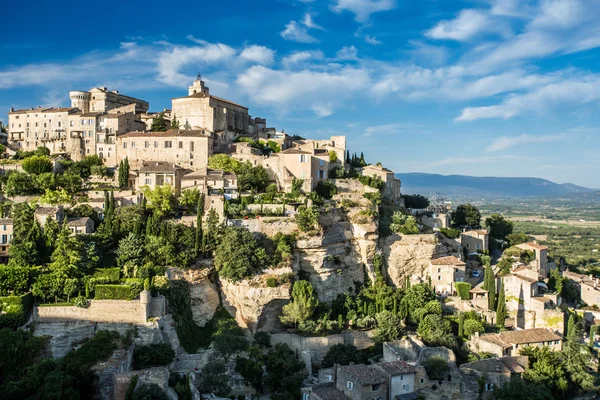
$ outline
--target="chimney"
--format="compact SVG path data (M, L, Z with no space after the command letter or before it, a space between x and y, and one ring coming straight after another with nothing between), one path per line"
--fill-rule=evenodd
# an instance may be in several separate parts
M14 112L14 107L11 107L10 110L10 112Z

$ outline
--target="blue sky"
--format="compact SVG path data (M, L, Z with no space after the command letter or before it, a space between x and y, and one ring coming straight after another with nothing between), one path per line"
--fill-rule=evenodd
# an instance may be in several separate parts
M350 151L364 151L368 162L381 162L398 172L422 172L484 176L534 176L600 188L600 0L484 0L462 1L438 0L265 0L209 2L105 1L37 1L24 3L11 1L4 4L0 40L0 119L5 123L9 107L69 105L68 91L103 86L149 101L153 111L171 107L170 98L183 95L198 71L214 94L249 106L251 115L267 118L268 125L293 133L316 138L345 133Z

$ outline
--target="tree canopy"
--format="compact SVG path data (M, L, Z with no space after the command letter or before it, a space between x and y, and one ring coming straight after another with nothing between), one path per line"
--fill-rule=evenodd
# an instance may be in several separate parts
M224 229L215 251L214 264L220 276L232 281L237 281L248 278L259 272L268 265L269 261L268 256L264 248L250 231L243 227L231 226Z
M472 228L476 228L480 226L481 215L478 209L474 206L470 204L461 204L456 209L453 214L453 224L456 226L467 226Z

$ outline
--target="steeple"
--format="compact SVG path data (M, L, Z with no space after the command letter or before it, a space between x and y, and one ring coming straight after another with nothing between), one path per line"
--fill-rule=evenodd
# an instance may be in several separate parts
M201 74L199 73L198 72L196 80L194 81L192 86L190 86L188 90L189 90L188 94L191 95L198 93L202 93L209 94L209 88L205 86L204 82L201 78Z

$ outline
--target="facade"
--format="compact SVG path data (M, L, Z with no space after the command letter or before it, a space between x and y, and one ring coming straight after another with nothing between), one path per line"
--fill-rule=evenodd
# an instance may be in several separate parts
M59 224L61 224L64 218L64 210L62 206L56 207L38 207L34 213L34 217L43 229L48 219L48 218L52 218Z
M313 190L319 181L328 179L328 173L331 168L328 151L321 149L314 149L312 152L293 147L276 154L279 159L277 175L280 180L280 186L287 191L291 191L294 179L301 179L303 183L302 189L306 192Z
M461 233L460 237L461 241L461 246L465 249L470 253L477 252L484 252L489 250L489 235L487 230L473 230Z
M67 218L67 225L70 231L74 234L90 234L94 233L94 222L91 218L87 217L83 217L79 218Z
M588 306L600 305L600 284L599 280L591 275L586 275L578 274L567 270L563 272L563 277L569 278L574 282L578 289L580 293L580 300Z
M434 290L438 293L451 294L455 293L454 282L463 282L465 277L466 264L455 256L447 256L441 258L430 260L429 273Z
M221 170L216 170L205 168L185 175L181 181L181 189L197 188L201 194L217 195L222 194L227 198L237 198L239 193L238 190L236 173L228 173Z
M138 170L143 162L156 161L168 162L185 168L194 169L206 167L209 158L213 153L213 140L209 132L202 130L182 130L163 132L130 132L116 137L118 161L128 158L131 170Z
M385 183L384 194L387 194L391 199L395 200L399 200L401 197L401 183L399 179L395 177L394 172L388 169L381 166L375 165L368 165L362 168L362 174L366 176L375 176L381 178Z
M138 189L146 186L152 190L159 186L168 185L172 186L176 195L179 195L181 190L181 179L187 171L170 162L156 161L150 161L148 162L143 162L139 169L139 173L136 186Z
M462 374L474 376L484 380L483 387L484 391L481 398L486 399L493 398L493 393L494 388L502 387L505 383L509 383L511 379L520 378L529 365L529 359L525 356L515 356L511 357L502 357L490 358L464 364L459 367Z
M526 250L534 252L535 258L531 263L531 265L534 269L541 277L545 278L549 275L548 262L548 247L544 245L541 245L535 242L528 242L515 246L523 250Z
M13 238L13 232L14 226L12 218L0 218L0 263L7 263L10 244Z
M510 356L518 356L521 349L527 346L547 346L553 351L562 351L562 337L549 329L540 328L534 329L526 329L515 331L508 331L497 333L486 334L479 336L473 335L470 342L471 350L478 353L482 352L486 352L494 354L499 357Z
M378 368L372 365L356 364L358 365L338 366L336 372L336 388L352 400L388 400L388 384L385 377Z
M53 154L66 153L67 151L69 117L80 111L76 108L40 108L35 108L19 110L15 110L11 108L8 114L8 123L7 127L8 135L8 144L14 149L18 149L26 151L32 151L42 146L48 147Z
M520 311L529 310L532 308L531 303L532 298L538 296L538 285L537 272L534 271L524 266L521 266L510 271L511 273L503 277L505 289L505 293L507 304L507 309L511 311Z
M77 108L84 113L93 112L103 112L129 105L135 105L135 113L145 113L149 107L149 103L145 101L120 94L117 90L110 91L105 87L96 87L86 91L71 91L69 94L72 108Z
M230 131L247 132L250 121L250 117L248 114L248 108L224 99L211 95L208 86L207 88L199 75L198 77L188 89L188 96L176 98L172 99L172 115L176 116L181 128L187 125L194 130L206 130L212 133L220 131Z
M388 383L388 391L389 389L388 398L391 399L395 399L399 396L407 395L415 392L415 380L416 368L404 361L394 361L374 365L382 372Z

